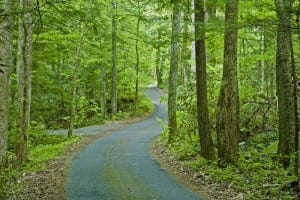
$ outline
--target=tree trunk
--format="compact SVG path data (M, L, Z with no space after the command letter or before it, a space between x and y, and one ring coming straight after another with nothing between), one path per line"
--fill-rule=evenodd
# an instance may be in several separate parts
M195 0L195 37L196 59L196 71L197 93L197 105L198 125L199 137L200 137L201 155L206 159L211 161L214 157L214 151L211 134L209 127L209 120L208 105L207 94L206 61L205 34L205 19L204 0Z
M295 117L294 112L293 85L292 81L293 79L292 75L291 56L291 36L290 38L291 30L291 19L292 15L291 11L292 7L292 1L290 0L283 1L275 0L276 9L279 21L277 33L277 40L276 63L276 81L278 100L279 131L278 153L283 156L282 159L282 163L287 167L291 164L292 160L291 156L294 151L295 145Z
M105 119L107 111L106 104L106 69L104 63L101 66L100 79L101 83L100 96L100 106L102 115Z
M177 130L176 113L176 97L177 79L177 75L179 60L179 52L180 30L180 18L181 14L179 2L180 1L176 0L173 5L172 29L171 48L170 68L169 77L168 101L168 119L169 137L168 139L170 143L174 138Z
M0 169L4 167L6 163L7 146L8 132L8 118L9 96L9 81L10 69L12 65L12 46L13 34L12 36L13 30L13 17L11 13L13 9L13 2L9 0L3 0L2 7L2 14L7 15L1 20L0 25L0 87L0 145Z
M115 115L117 112L117 0L112 0L112 13L113 11L112 18L112 78L111 95L111 99L112 115Z
M298 177L297 182L298 180L298 187L297 189L299 193L300 191L300 181L299 172L300 168L299 159L299 151L298 153L299 147L299 128L298 109L298 95L297 88L298 90L297 84L298 82L296 65L294 55L293 43L292 36L292 32L290 32L290 38L291 62L292 71L293 85L293 93L294 107L295 127L295 133L294 140L295 144L294 155L294 169L296 177Z
M260 91L263 95L265 91L265 73L266 75L265 71L266 69L265 65L265 61L263 57L259 62L259 75L260 81L259 79ZM265 33L264 33L265 31L263 27L260 34L260 52L262 56L264 56L266 51L265 50Z
M156 75L157 83L157 87L160 88L162 83L162 69L161 54L161 48L159 43L156 48ZM160 41L160 33L158 30L158 41Z
M33 4L31 0L20 0L20 7L21 13L19 17L19 27L18 50L17 66L18 74L18 82L19 102L20 114L19 123L19 127L20 139L17 152L17 165L21 165L25 162L26 153L27 139L28 129L30 125L30 114L31 102L31 98L32 62L32 47L33 25L33 18L32 16Z
M189 19L189 14L190 16L189 10L187 11L185 11L184 18L184 23L183 30L184 28L182 47L181 55L182 71L182 80L183 84L187 84L190 76L190 72L188 60L189 59L188 56L188 36L189 32L188 30L188 26L190 22ZM188 0L187 5L188 6L190 6L190 2Z
M238 148L239 126L239 96L238 91L237 68L237 53L238 31L238 0L226 0L225 23L224 53L223 74L220 92L217 109L217 119L216 126L218 146L218 153L221 163L219 164L235 163L238 157L238 153L239 147Z
M295 140L295 153L296 151L295 160L295 169L297 180L297 192L300 193L300 142L299 138L300 134L300 111L298 110L300 101L299 95L300 93L300 83L298 79L297 80L297 75L295 63L294 63L293 67L294 87L294 103L296 126L295 135L296 133ZM297 27L298 42L300 43L300 1L298 1L298 7L296 19Z
M139 88L139 65L140 61L139 48L139 37L140 21L140 14L141 16L140 9L140 3L138 0L138 7L139 11L138 16L136 28L136 42L135 46L136 54L136 75L135 92L135 98L134 109L134 113L138 112L137 111L138 94Z
M89 7L85 17L85 19L83 23L81 23L80 28L80 33L79 40L77 45L75 54L73 70L72 75L71 85L72 95L71 110L69 127L68 132L68 137L72 136L73 135L74 125L77 113L76 112L77 102L78 76L81 63L81 50L84 37L85 29L85 27L86 25L91 12L92 6L92 0L90 0L89 3Z

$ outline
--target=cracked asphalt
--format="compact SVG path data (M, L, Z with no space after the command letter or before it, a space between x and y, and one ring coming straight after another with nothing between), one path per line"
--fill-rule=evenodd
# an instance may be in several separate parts
M73 160L69 173L67 184L67 198L71 200L198 200L203 198L185 188L177 182L165 171L160 166L151 156L150 149L152 140L163 130L157 118L167 121L166 106L165 104L160 103L161 92L156 88L150 88L146 90L147 95L151 98L156 108L155 113L149 117L145 119L120 129L115 130L109 135L99 139L89 145L78 153ZM95 133L103 130L98 128L97 132L90 129L91 134ZM89 129L83 129L84 134L89 134ZM109 130L108 126L104 129Z

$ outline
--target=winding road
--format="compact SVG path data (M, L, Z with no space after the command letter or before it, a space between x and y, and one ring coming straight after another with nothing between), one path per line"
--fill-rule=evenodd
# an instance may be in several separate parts
M74 159L70 169L67 184L67 198L70 200L198 200L203 198L185 188L175 181L167 172L160 168L159 164L151 157L150 150L150 145L154 137L158 135L162 129L157 119L159 118L165 121L167 117L165 105L160 103L160 96L162 95L157 88L149 88L146 92L155 105L156 111L153 115L141 121L132 124L124 128L115 130L109 135L97 140L80 151Z

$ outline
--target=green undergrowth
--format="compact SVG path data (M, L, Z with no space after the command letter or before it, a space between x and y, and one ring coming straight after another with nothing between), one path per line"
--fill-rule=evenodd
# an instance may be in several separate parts
M172 143L167 143L168 133L166 129L158 140L168 147L171 153L189 169L193 172L200 172L205 174L210 181L224 183L238 192L244 193L246 199L294 199L295 195L292 185L296 178L293 174L293 169L285 169L278 161L279 159L276 153L277 145L277 133L271 134L260 134L247 141L246 145L240 150L240 156L235 166L229 165L223 168L219 166L217 161L212 162L208 162L199 155L199 138L195 135L187 136L187 133L182 136L178 135Z
M119 120L128 119L134 117L139 117L144 116L151 113L153 111L154 107L152 101L146 95L142 94L143 95L139 95L137 102L136 111L135 108L134 101L135 101L133 96L123 96L119 98L122 99L118 101L118 106L119 106L118 110L119 110L117 114L111 117L111 120L115 121Z
M33 126L30 131L28 138L28 148L26 160L24 164L20 167L15 167L16 159L15 149L14 144L17 134L13 131L11 131L11 135L9 139L9 143L8 148L9 149L8 156L8 165L6 169L1 171L0 176L0 199L7 199L6 188L7 186L12 187L14 191L18 191L21 183L18 181L18 177L19 177L23 174L44 170L51 161L57 158L63 154L67 150L70 145L76 143L82 138L78 136L67 137L64 135L52 135L43 130L38 126Z

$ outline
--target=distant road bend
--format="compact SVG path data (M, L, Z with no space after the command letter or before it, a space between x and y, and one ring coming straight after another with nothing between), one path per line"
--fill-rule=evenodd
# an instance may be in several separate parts
M146 92L153 101L156 107L156 112L151 116L141 121L132 124L122 129L118 129L108 136L99 139L82 150L78 154L74 159L70 170L67 185L67 196L69 200L199 200L201 197L185 188L175 181L168 173L161 169L158 163L150 157L150 145L153 138L159 134L162 129L156 118L160 118L166 121L166 106L160 103L160 96L162 95L157 88L149 88Z

